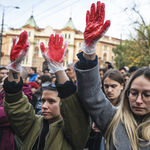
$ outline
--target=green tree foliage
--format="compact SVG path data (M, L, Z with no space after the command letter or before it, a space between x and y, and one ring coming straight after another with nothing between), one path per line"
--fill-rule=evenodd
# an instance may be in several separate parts
M125 66L131 67L131 66L135 65L139 67L148 66L149 66L150 62L150 26L146 26L143 22L143 24L138 25L138 28L134 28L135 30L136 35L133 37L134 36L129 36L131 37L130 40L126 40L122 45L117 45L117 46L114 50L116 66L118 68Z

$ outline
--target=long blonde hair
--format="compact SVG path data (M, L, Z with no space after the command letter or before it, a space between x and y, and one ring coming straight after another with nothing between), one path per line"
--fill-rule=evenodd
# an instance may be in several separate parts
M150 144L150 115L147 115L146 117L141 124L138 125L136 121L130 108L129 101L127 95L127 90L130 89L132 83L134 79L140 76L144 76L146 78L150 81L150 68L142 68L138 70L130 77L129 82L128 82L123 93L120 106L119 105L118 110L109 126L106 131L104 137L106 141L105 145L106 149L107 150L109 150L109 142L111 134L112 132L113 140L113 141L114 146L117 142L115 137L115 133L119 123L122 122L124 125L131 144L133 150L138 150L139 148L139 146L144 146L139 144L139 140L142 141L149 141L146 145L148 145ZM143 139L140 138L138 134L139 133L139 129L141 129L140 131Z

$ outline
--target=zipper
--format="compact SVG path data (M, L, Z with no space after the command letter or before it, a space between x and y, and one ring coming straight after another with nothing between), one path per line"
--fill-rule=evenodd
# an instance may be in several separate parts
M49 136L50 132L50 128L51 128L49 124L49 131L47 137L45 141L45 145L43 150L45 150L47 140Z

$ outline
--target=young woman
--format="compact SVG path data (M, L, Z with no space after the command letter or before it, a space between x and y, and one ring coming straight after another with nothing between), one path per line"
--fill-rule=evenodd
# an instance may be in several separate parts
M95 28L96 22L92 17L97 15L97 11L95 11L95 4L92 4L91 9L91 13L87 12L87 23L84 36L84 42L83 40L84 47L82 47L83 53L79 54L78 57L80 60L80 64L78 61L75 65L75 69L77 77L77 82L79 94L81 98L83 104L93 120L96 124L102 133L105 137L106 141L106 150L149 150L150 148L150 87L150 68L143 68L136 71L131 77L123 93L123 94L120 106L116 109L105 96L101 89L101 81L100 81L98 64L96 54L95 56L96 50L96 42L100 39L101 35L105 33L107 28L107 21L105 24L101 24L98 29ZM89 25L93 30L88 30ZM98 3L97 8L102 5ZM99 19L103 22L104 21L100 19L104 17L103 16ZM92 37L86 35L93 35Z
M43 116L39 115L35 115L35 112L32 106L28 101L26 96L22 92L23 81L20 76L21 68L21 63L27 54L29 47L29 43L27 42L28 36L27 32L25 30L20 36L19 40L16 45L16 37L14 40L10 55L11 64L6 67L10 70L9 73L8 78L5 79L4 84L5 95L4 102L4 108L7 118L16 134L22 142L21 150L83 150L87 140L89 134L90 128L90 123L89 117L87 113L84 109L79 99L78 94L76 91L76 87L72 81L68 78L65 72L62 64L63 64L64 49L67 48L67 44L65 44L65 48L62 48L63 42L63 35L59 39L59 34L53 35L51 35L49 42L48 54L43 49L43 43L41 43L41 50L44 57L47 60L51 70L56 75L57 81L56 87L53 83L49 83L46 85L42 85L42 105L41 105ZM62 53L57 61L54 56L58 56L60 50ZM54 43L54 37L56 43ZM53 63L51 60L53 57ZM50 54L53 53L57 55Z

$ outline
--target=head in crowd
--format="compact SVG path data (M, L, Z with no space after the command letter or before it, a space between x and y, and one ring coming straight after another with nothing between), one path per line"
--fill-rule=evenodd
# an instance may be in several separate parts
M115 141L115 132L120 121L124 124L130 141L131 143L132 149L133 149L137 150L139 145L139 141L143 141L143 139L145 139L144 141L149 141L147 145L149 145L150 143L150 114L150 68L143 68L139 69L131 76L129 81L126 86L122 97L121 104L116 114L108 128L105 134L106 139L110 139L110 134L112 134L112 129L113 131L113 138ZM110 142L106 142L106 147L108 147ZM141 135L138 134L140 129L140 131ZM139 125L138 122L142 122Z
M107 70L107 68L100 68L99 71L101 80L102 82L103 77Z
M40 77L38 77L36 81L38 85L41 85L41 78L42 74Z
M123 67L122 66L119 70L122 75L124 75L126 73L126 69Z
M73 82L77 81L76 80L76 75L74 69L74 63L71 63L67 65L66 73L69 78L72 79Z
M8 75L6 75L1 78L0 89L0 93L3 89L3 87L4 81Z
M129 67L125 66L124 67L128 73L129 70Z
M28 76L28 72L26 68L22 67L21 78L22 76L23 82L24 83L26 83Z
M110 70L109 70L105 73L103 78L102 81L102 89L104 92L106 96L112 104L112 105L116 106L119 105L121 98L120 99L121 95L121 94L124 88L125 83L124 82L123 78L121 74L118 70L112 69Z
M49 121L49 124L57 121L62 118L61 113L60 115L60 110L59 106L60 98L58 96L58 92L56 87L54 83L46 82L42 84L42 95L41 99L42 103L41 107L43 116L44 118L45 119Z
M44 74L41 70L38 70L37 73L38 77L39 77Z
M126 85L130 78L131 74L129 73L125 73L123 76L124 82L125 80L125 85Z
M137 66L133 66L129 68L129 73L132 75L137 69L138 71L138 67Z
M36 73L36 67L32 67L28 70L28 74L31 75Z
M109 69L113 69L113 65L109 62L105 62L105 68Z
M47 69L44 69L44 74L46 75L50 75L48 76L52 77L51 73L49 71L51 70Z
M27 83L31 85L32 94L34 94L39 87L39 86L36 82L32 81L33 82L29 82Z
M0 67L0 84L2 79L5 75L7 75L8 71L5 67Z
M49 75L44 75L46 74L42 75L40 78L41 80L41 84L48 81L49 82L51 82L51 79Z

